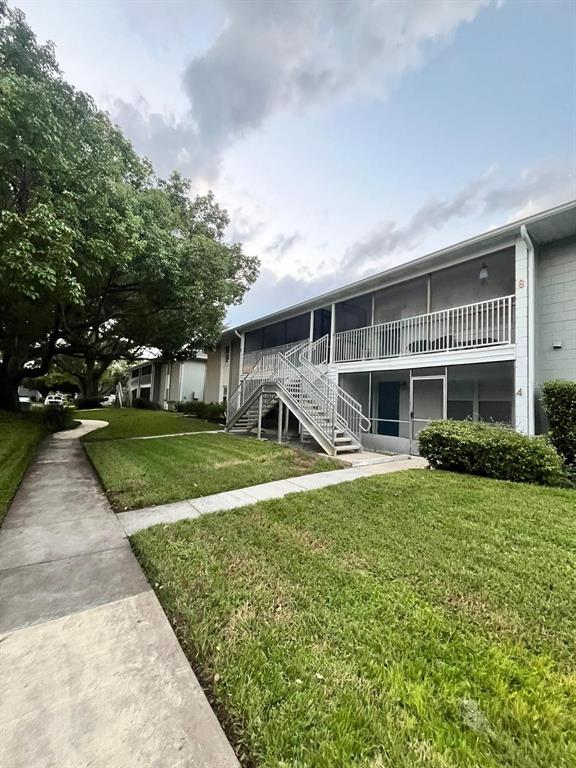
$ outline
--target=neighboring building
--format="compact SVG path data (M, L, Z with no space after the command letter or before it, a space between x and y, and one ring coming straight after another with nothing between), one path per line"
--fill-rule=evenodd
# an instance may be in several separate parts
M576 202L572 202L407 263L226 332L216 350L208 355L207 399L229 399L229 428L251 428L257 424L258 416L277 408L281 413L297 415L300 429L310 433L330 453L366 447L416 453L418 431L433 418L485 420L509 424L522 433L532 434L544 427L537 396L544 381L554 378L576 379Z
M208 353L206 377L205 398L207 402L227 402L230 392L237 387L240 379L240 335L231 330L227 330L223 334L215 351Z
M39 390L26 387L23 385L18 386L18 393L19 397L28 397L34 402L40 402L43 400L43 396Z
M207 362L207 355L200 351L195 359L179 362L170 362L159 359L142 362L130 370L129 388L132 400L138 398L152 402L167 410L174 407L175 403L182 401L204 400Z

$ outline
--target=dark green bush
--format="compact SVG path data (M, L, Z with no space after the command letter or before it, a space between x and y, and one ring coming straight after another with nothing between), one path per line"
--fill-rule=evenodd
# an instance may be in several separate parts
M73 416L74 411L68 407L55 404L51 404L44 407L40 421L52 431L60 431L73 428L75 424Z
M224 423L225 419L225 404L213 402L207 403L200 401L184 401L176 403L176 410L182 413L193 416L200 419L218 423Z
M225 423L225 404L216 402L211 402L206 404L206 411L205 418L209 421L219 423Z
M156 404L149 400L141 398L135 398L132 403L132 407L139 409L156 410L159 408Z
M544 405L550 426L550 439L557 451L561 455L568 466L576 467L576 382L565 380L556 380L547 382L543 385L542 392Z
M438 421L430 424L419 433L419 446L421 455L429 461L430 467L505 480L551 485L566 484L566 480L562 459L545 437L528 437L502 426L464 421Z
M76 399L75 404L78 409L91 409L100 408L103 399L100 395L99 397L88 397L80 398Z
M175 407L176 411L182 413L189 415L197 415L197 408L196 408L198 401L179 401L181 402L176 402Z

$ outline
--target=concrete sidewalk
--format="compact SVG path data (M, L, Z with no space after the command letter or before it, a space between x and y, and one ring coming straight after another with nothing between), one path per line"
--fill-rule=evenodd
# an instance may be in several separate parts
M378 463L372 463L365 459L364 465L343 469L311 474L247 487L240 489L182 501L118 513L117 517L128 536L156 524L171 523L186 519L193 519L201 515L240 507L265 500L283 497L289 494L318 489L363 478L410 469L423 468L427 466L426 460L418 457L412 457L401 460L392 460L382 457Z
M123 531L109 505L76 437L102 425L91 420L78 429L48 438L42 445L11 506L0 533L0 765L15 768L237 768L239 764L157 600L132 553Z

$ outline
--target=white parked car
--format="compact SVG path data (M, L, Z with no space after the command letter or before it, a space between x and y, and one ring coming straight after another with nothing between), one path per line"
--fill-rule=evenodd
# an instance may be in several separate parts
M20 410L24 412L29 411L31 410L32 406L32 401L30 397L26 396L19 396L19 398Z
M109 394L103 398L102 403L101 401L102 406L112 406L115 404L116 400L116 395L114 394Z
M65 396L60 393L49 393L47 397L45 398L44 403L45 406L52 405L58 405L63 406L66 404L66 400Z

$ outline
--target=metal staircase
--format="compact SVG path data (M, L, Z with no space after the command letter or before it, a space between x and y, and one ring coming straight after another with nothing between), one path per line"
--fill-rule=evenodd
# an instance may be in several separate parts
M226 431L249 431L260 425L263 417L277 405L286 407L299 419L302 435L308 434L330 455L361 450L360 434L369 428L370 422L363 414L359 403L328 377L326 367L328 356L328 335L313 343L305 341L284 352L277 351L265 352L228 399Z

